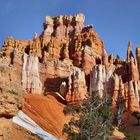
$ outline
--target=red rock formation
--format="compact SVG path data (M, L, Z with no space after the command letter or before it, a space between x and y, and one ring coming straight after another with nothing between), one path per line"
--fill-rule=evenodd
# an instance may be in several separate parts
M132 57L131 58L129 65L129 74L128 72L129 76L129 82L131 80L138 81L139 79L139 73L137 64L137 60Z
M112 97L112 106L114 110L113 112L115 113L117 106L117 102L119 93L119 89L120 81L119 77L115 74L113 77L113 85L112 83L113 87L114 91L113 90Z
M90 75L90 95L93 90L94 90L98 92L100 98L102 98L108 96L112 91L111 87L113 86L111 82L110 84L111 78L112 77L115 70L115 67L112 65L106 69L105 66L106 65L99 64L101 65L97 65L94 67L93 68Z
M65 105L57 101L56 98L50 95L49 95L46 97L44 97L40 95L35 94L33 95L29 95L25 97L25 102L22 110L40 126L46 131L64 140L66 140L66 136L62 134L62 131L65 123L67 123L70 119L72 117L68 116L65 116L63 112Z
M128 42L128 44L127 55L126 59L128 63L131 59L131 57L133 57L132 49L132 45L131 42Z
M11 37L10 37L6 40L3 48L3 52L9 57L10 55L11 49L16 48L17 51L22 53L25 51L28 55L30 51L31 51L39 56L40 60L45 61L49 58L57 59L62 60L66 58L70 58L71 62L76 66L84 68L82 69L88 72L85 73L89 74L91 69L94 64L95 66L95 62L90 66L90 64L93 60L92 59L97 57L97 55L102 57L103 52L104 48L104 44L102 42L99 38L97 33L94 32L93 27L92 25L86 27L84 24L85 19L84 15L80 13L74 16L64 16L50 17L46 16L43 24L44 28L44 30L40 36L35 35L33 39L33 41L27 40L23 41L19 40L15 40ZM86 45L92 48L94 52L94 54L92 54L92 57L89 56L86 61L86 52L83 52L83 46L87 46ZM89 70L88 71L88 67L90 67ZM87 65L86 63L87 60ZM89 65L88 63L89 60ZM85 64L82 63L84 62Z
M103 65L105 65L107 68L109 64L109 60L108 55L105 49L104 48L103 55L103 59L102 57Z
M42 36L41 40L42 44L42 48L44 48L46 46L48 46L46 45L50 42L51 36L54 30L53 27L54 26L53 19L51 17L47 16L45 18L44 24L43 22L44 30L41 35Z
M15 46L15 44L14 40L12 36L9 36L6 41L5 41L2 49L6 56L10 56L10 54L13 50Z
M140 74L140 47L137 47L136 50L136 57L138 66L139 76Z
M114 113L117 107L117 102L120 97L126 100L126 110L133 112L134 111L140 111L139 101L140 99L139 90L139 84L138 79L139 81L139 76L136 61L135 63L133 59L130 59L132 60L128 63L125 64L128 66L129 75L127 75L128 77L128 82L123 82L122 78L124 78L123 74L125 75L125 73L117 74L115 70L116 68L118 68L113 65L111 65L105 68L105 65L96 65L93 69L91 73L90 84L90 92L94 91L93 90L97 91L101 99L102 98L107 96L111 96L112 98L112 106L114 110ZM124 70L124 72L125 72L126 69L121 69L121 71Z
M85 16L81 13L77 14L74 18L75 18L76 27L75 25L75 34L76 36L80 34L81 33L84 26Z
M134 85L136 100L139 101L139 74L140 73L138 69L140 61L139 58L139 49L137 49L137 61L134 59L130 42L128 43L127 58L127 62L123 61L120 59L115 59L112 55L108 56L105 49L105 46L102 40L99 39L98 34L94 30L93 25L85 26L84 22L86 17L81 13L74 16L60 16L52 17L46 16L43 25L44 29L40 35L35 34L33 40L14 40L11 36L6 40L3 46L2 52L5 57L9 59L11 64L14 64L20 80L20 76L22 73L22 84L25 89L32 90L32 92L41 92L41 86L37 86L42 83L43 93L52 91L59 92L65 97L68 102L73 102L78 101L84 98L87 94L87 87L90 92L94 89L98 91L101 98L107 95L112 95L115 101L118 93L115 89L120 90L120 84L125 87L123 91L125 94L124 96L130 100L131 90L128 90L130 86L127 82L129 83L131 80ZM40 62L39 65L39 69L36 67L38 62L34 64L32 58L27 62L25 62L26 57L25 55L24 60L23 69L22 66L21 55L25 52L27 56L31 53L38 56ZM114 78L114 74L120 77L121 81L119 83L119 87L117 87ZM27 73L27 67L33 72L30 77ZM66 88L68 90L63 90L63 84L61 85L62 82L65 82ZM30 69L29 63L32 63L35 70ZM81 74L81 76L76 76L75 73ZM36 86L31 87L32 84ZM14 58L11 58L13 55L14 54ZM39 74L41 80L39 80ZM129 105L127 102L127 108ZM30 78L33 76L35 78ZM91 78L89 78L90 76L91 73ZM36 88L40 90L36 90Z
M3 54L4 52L6 56L9 57L10 57L10 53L14 50L18 51L19 52L23 53L26 47L30 46L32 43L32 41L30 40L13 40L15 39L11 36L9 36L4 43L2 50Z
M139 100L137 88L136 85L137 87L137 83L132 81L131 80L128 84L128 93L127 94L128 98L127 96L128 100L128 104L127 102L128 108L128 110L132 112L135 111L140 111Z
M3 140L9 140L7 139L14 140L22 140L29 139L40 140L40 138L36 135L31 133L22 127L18 126L11 121L13 120L6 118L2 117L1 119L0 117L0 125L1 123L0 128L0 139Z
M68 93L66 93L65 98L68 103L74 103L84 99L87 97L87 88L85 80L85 76L84 72L77 68L74 68L74 69L72 73L69 77L68 82Z
M138 69L137 60L135 58L131 57L131 60L128 62L123 61L123 63L116 64L118 63L114 64L116 65L115 74L116 72L119 76L120 74L124 83L127 82L132 81L130 80L138 81L139 79L139 73Z
M103 98L105 96L104 93L105 95L104 91L105 89L104 84L106 79L106 75L105 66L100 64L100 65L95 66L92 71L91 73L90 86L91 90L90 88L91 92L90 90L90 95L93 90L94 90L98 92L100 98Z
M97 55L94 50L94 49L86 45L84 48L83 52L83 56L82 65L83 70L87 76L89 74L93 67L94 66L96 65L96 59Z
M50 59L51 60L46 60L46 63L44 64L40 64L40 68L39 71L41 80L43 84L43 90L44 88L45 92L47 92L51 91L58 92L61 84L64 80L68 81L67 80L73 68L70 63L60 61L58 60L52 59L54 60Z
M64 42L65 42L66 32L66 25L63 24L63 16L59 16L55 18L55 24L56 28L54 32L54 36L55 36L57 40Z

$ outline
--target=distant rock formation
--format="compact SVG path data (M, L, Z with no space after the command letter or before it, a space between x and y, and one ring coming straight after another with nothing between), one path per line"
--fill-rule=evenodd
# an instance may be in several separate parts
M3 53L8 57L10 53L10 51L14 48L19 52L23 53L25 50L28 55L29 51L36 52L42 61L46 60L47 59L57 59L61 60L67 58L71 58L69 59L74 60L73 63L75 66L82 67L83 57L83 47L87 45L87 46L91 47L91 50L93 50L95 55L95 59L97 54L99 56L103 55L102 54L104 49L104 45L100 39L99 40L98 34L94 32L93 27L92 25L86 26L84 25L85 17L82 13L81 13L74 16L60 16L52 17L46 16L43 25L44 29L43 32L39 36L35 33L33 40L14 40L12 36L8 37L3 46Z
M131 59L131 57L134 57L132 51L132 46L131 42L128 42L128 46L127 53L126 61L129 62Z
M139 45L136 49L136 58L138 66L139 76L140 74L140 48Z
M93 67L93 68L90 75L90 93L96 90L100 98L104 99L106 97L111 96L112 98L112 107L115 109L117 106L117 101L118 101L120 97L126 100L126 106L125 106L127 111L132 111L130 112L136 111L140 111L139 100L140 102L140 96L139 75L137 61L135 58L131 57L131 58L128 63L128 61L124 62L121 64L114 65L106 61L108 65L99 64Z

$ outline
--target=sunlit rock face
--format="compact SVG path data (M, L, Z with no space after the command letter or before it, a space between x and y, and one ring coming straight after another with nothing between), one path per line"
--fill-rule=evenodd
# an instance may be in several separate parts
M64 81L67 82L68 80L68 78L73 68L73 66L72 66L70 62L70 64L66 62L63 62L59 60L53 59L49 59L44 63L40 64L40 68L39 70L40 76L43 86L44 91L47 92L51 92L51 91L55 92L59 92L61 83Z
M80 13L73 16L69 15L62 16L62 15L54 17L46 16L43 25L43 30L40 36L34 33L33 40L16 40L11 36L6 40L3 46L3 54L11 61L10 53L14 51L18 52L20 55L18 60L16 53L12 60L13 64L14 64L20 60L20 63L18 63L18 68L22 70L19 72L21 75L21 82L23 87L27 92L32 93L39 93L52 92L50 91L57 92L61 91L61 93L65 92L64 96L68 102L73 102L78 101L84 98L87 93L87 88L89 91L89 83L88 78L90 74L92 67L96 65L96 58L99 57L101 61L102 57L104 48L105 48L103 42L99 39L98 35L94 30L93 24L86 26L84 22L85 22L85 16L81 13ZM72 89L70 89L70 80L72 85ZM67 91L62 89L67 87ZM61 86L62 82L66 83L65 84ZM38 59L40 63L38 65ZM74 78L71 78L73 74ZM81 91L81 93L77 93ZM69 94L68 96L65 94Z
M140 47L137 47L136 50L136 57L138 68L139 74L140 76Z
M87 95L87 88L85 79L85 75L83 71L82 71L78 68L74 68L71 74L68 79L68 92L67 92L65 97L67 102L71 103L80 101L81 100L86 99Z
M16 68L13 67L8 64L8 61L2 58L0 58L0 90L0 117L11 118L15 115L16 115L19 110L20 108L21 110L24 93L24 89L22 87L20 82L18 78L18 73L16 72Z
M126 61L129 62L131 59L131 57L134 57L132 51L132 43L130 42L128 42L128 46L127 51Z
M23 59L22 75L22 85L27 92L32 93L34 93L41 94L42 90L42 84L40 80L39 73L39 69L38 65L39 61L38 60L38 56L37 56L30 54L29 56L25 53L24 52Z
M33 40L16 40L11 36L8 37L3 46L3 54L4 52L7 57L9 57L11 52L14 48L19 52L23 53L25 50L28 55L30 51L35 52L36 52L39 57L43 61L49 58L51 58L61 60L68 58L73 61L74 66L82 67L84 48L86 48L85 51L86 53L87 47L84 46L88 46L91 48L89 52L96 58L97 55L102 56L104 48L104 46L103 42L99 39L98 35L94 30L93 25L90 25L86 26L84 22L85 22L85 16L81 13L80 13L73 16L69 15L68 17L67 15L63 16L62 15L54 17L46 16L44 21L43 24L44 29L41 34L41 35L38 36L36 32L34 35ZM92 58L88 58L90 62ZM72 60L76 60L78 62L76 62ZM91 52L93 51L94 53Z
M94 49L89 46L86 45L83 49L83 55L82 66L83 70L87 76L89 74L93 67L94 66L96 65L96 58L97 54L95 53Z
M125 106L126 110L131 112L136 111L140 111L139 101L140 101L140 92L139 80L139 76L137 60L134 58L132 56L129 62L125 62L125 61L121 64L113 65L115 64L109 63L108 64L108 65L99 64L93 67L93 68L90 74L90 93L91 95L93 91L96 91L101 99L103 99L106 97L111 96L112 98L112 107L114 108L114 112L115 111L117 107L117 103L120 98L123 98L125 101Z
M95 66L93 69L91 73L91 79L90 80L91 84L90 82L91 86L91 91L92 93L92 89L97 91L100 98L103 98L104 94L105 87L104 86L106 75L105 66L100 64L100 65Z
M125 106L127 111L131 111L131 112L135 111L139 111L140 108L139 103L139 98L138 87L138 83L135 81L136 82L132 81L132 80L126 83L123 83L121 77L116 75L113 76L113 81L114 85L113 83L114 90L112 94L112 106L114 110L114 112L117 107L117 102L120 98L125 100Z
M95 66L94 66L91 72L90 77L90 93L91 95L94 90L97 91L98 94L100 98L103 98L108 96L113 90L112 87L113 89L113 85L112 80L113 74L115 70L115 66L111 65L107 68L106 69L105 65L100 64Z
M8 37L4 43L2 48L1 57L5 58L8 63L16 68L17 76L19 81L21 81L22 87L29 93L36 93L41 94L53 92L57 92L65 99L67 103L74 103L86 98L95 90L98 92L99 97L103 99L110 96L113 98L112 106L116 107L116 103L119 97L121 96L126 99L126 108L131 111L136 110L139 108L140 83L139 79L140 69L140 50L139 46L136 50L136 59L134 56L132 50L132 43L128 41L128 46L126 58L126 61L115 57L111 54L107 54L104 43L104 41L99 38L97 33L94 30L94 26L90 25L86 26L84 22L86 18L85 18L84 14L80 13L73 16L69 15L63 15L52 17L46 16L43 22L43 32L39 35L35 33L32 40L16 40L11 36Z

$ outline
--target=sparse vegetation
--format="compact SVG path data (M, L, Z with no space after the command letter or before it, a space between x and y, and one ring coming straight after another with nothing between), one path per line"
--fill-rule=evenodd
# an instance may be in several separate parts
M22 88L22 87L18 81L15 81L15 79L11 79L13 81L10 81L10 78L12 74L12 78L15 78L16 75L14 74L16 74L14 70L15 69L11 69L13 68L8 66L9 65L4 64L0 64L0 72L1 76L0 81L0 92L3 93L8 93L18 96L18 100L19 99L23 98L24 92Z
M119 128L121 127L122 119L123 115L125 111L125 99L121 96L120 95L122 94L119 93L118 99L116 105L117 103L117 108L116 113L114 117L114 121L115 125Z
M125 133L126 138L125 136L124 140L140 140L140 136L133 135L131 134Z
M96 92L93 92L91 96L87 99L82 101L81 106L80 108L79 106L79 113L73 110L71 111L77 113L77 115L71 119L69 123L64 125L64 129L63 132L68 135L68 139L71 140L106 140L110 138L108 137L112 135L113 128L112 127L112 118L111 105L111 101L110 99L106 99L102 100L97 96ZM64 109L66 113L68 108L68 114L69 112L70 111L69 107ZM76 108L72 108L70 109L74 109Z
M80 108L79 107L75 105L69 104L68 106L67 104L67 108L66 106L63 111L65 115L71 114L75 115L73 114L78 113L80 112Z

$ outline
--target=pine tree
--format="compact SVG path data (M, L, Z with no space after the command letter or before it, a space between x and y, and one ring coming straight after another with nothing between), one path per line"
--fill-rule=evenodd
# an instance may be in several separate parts
M121 128L122 120L123 115L125 111L125 101L126 103L125 99L120 95L122 94L119 94L118 99L116 103L117 104L117 108L115 109L117 109L116 113L114 117L114 121L115 125L119 128Z
M111 104L111 100L109 99L104 99L102 100L98 97L96 92L93 92L89 99L83 100L80 106L81 107L77 106L78 109L77 110L75 106L73 109L75 110L72 110L72 106L70 107L66 107L64 111L68 113L71 110L75 115L76 116L72 118L69 123L64 125L64 130L62 131L68 135L68 139L73 140L107 140L112 133L113 128L112 127L112 119ZM67 112L66 110L68 109L69 111Z

